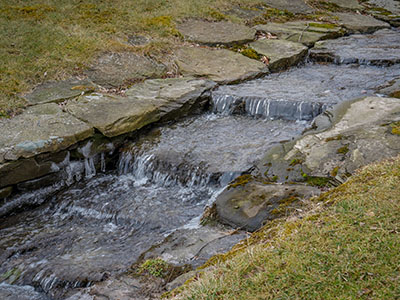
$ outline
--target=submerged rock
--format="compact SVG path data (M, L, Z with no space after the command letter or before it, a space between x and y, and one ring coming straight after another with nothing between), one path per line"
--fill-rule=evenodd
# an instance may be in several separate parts
M316 42L320 40L331 39L336 38L343 35L344 31L341 27L333 24L325 23L314 22L300 21L291 21L293 22L279 23L273 23L273 22L261 25L258 25L253 28L263 32L268 32L275 35L280 39L289 40L289 41L301 43L307 46L312 46Z
M47 82L36 87L32 92L25 95L24 97L28 102L30 104L37 104L55 102L61 102L65 100L77 97L84 93L91 92L95 90L96 86L91 82L87 80L81 80L74 78L63 81Z
M94 134L93 128L80 120L67 113L63 112L57 104L50 103L30 107L21 114L9 120L5 119L0 120L0 164L7 160L16 160L20 158L29 158L41 153L50 152L58 152L87 138Z
M377 30L391 27L388 23L378 20L371 16L367 15L356 14L346 13L338 13L334 15L339 18L339 23L344 27L351 33L371 33Z
M268 69L262 62L251 59L235 52L223 49L213 50L205 48L191 47L186 47L181 49L177 53L177 57L176 62L179 68L179 71L184 75L199 77L205 77L222 84L234 83L255 78L268 73Z
M85 121L98 130L104 135L108 137L113 137L137 130L162 118L172 117L177 115L182 117L186 113L207 100L207 96L206 92L214 86L212 82L204 80L195 80L191 78L178 79L167 79L149 80L134 86L126 93L127 97L121 97L98 94L84 96L74 101L69 102L66 107L67 111L78 118Z
M254 40L256 32L256 30L243 25L227 22L211 22L200 20L189 20L179 25L178 24L178 29L187 40L194 42L211 46L220 45L226 45L243 44Z
M310 58L317 61L323 61L334 62L338 64L350 64L355 63L360 64L384 66L389 66L395 64L400 63L400 33L395 30L384 29L378 31L373 34L365 35L358 34L340 38L336 40L330 40L318 42L313 49L310 50Z
M269 58L269 66L270 71L274 72L286 69L291 66L296 65L304 59L308 52L308 48L301 44L289 41L273 39L262 39L250 44L250 47L256 51L256 52Z
M250 175L244 175L235 181L222 193L218 197L216 201L216 207L219 220L223 223L252 232L258 229L267 222L287 213L294 210L293 206L303 199L309 198L320 194L319 189L307 186L299 185L290 185L264 184L253 182L249 183L241 178Z
M121 86L128 86L136 81L151 78L161 78L166 72L166 67L146 57L128 52L123 52L121 53L107 53L98 58L96 62L92 66L92 67L85 72L92 81L107 88L117 88Z

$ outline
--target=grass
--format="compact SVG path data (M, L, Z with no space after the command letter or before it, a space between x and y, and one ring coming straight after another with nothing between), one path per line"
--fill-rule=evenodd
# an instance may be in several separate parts
M224 15L226 11L236 6L251 8L261 4L261 0L137 0L117 0L113 1L85 0L0 0L0 117L9 115L26 104L19 96L41 82L49 80L60 80L75 75L81 75L83 70L88 67L98 53L109 51L132 51L151 56L160 61L172 53L174 48L182 42L181 38L175 27L176 23L187 18L202 18L210 20L228 19L235 22L244 22L237 17ZM146 46L138 47L131 46L126 42L131 35L143 35L152 37L152 42Z
M212 267L201 275L187 283L177 293L176 299L236 299L325 299L400 299L400 205L400 191L398 184L400 177L400 156L395 159L368 166L356 174L346 183L311 201L308 205L308 212L299 217L278 220L271 223L234 248L230 253L212 258L207 265Z

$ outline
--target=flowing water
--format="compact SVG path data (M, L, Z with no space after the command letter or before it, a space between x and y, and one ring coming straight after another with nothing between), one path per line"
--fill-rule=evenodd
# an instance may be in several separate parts
M199 116L190 117L173 124L153 129L145 135L127 143L121 150L119 160L115 168L106 171L103 153L94 158L89 156L91 143L81 149L84 160L70 163L69 156L64 163L68 176L63 189L45 189L25 193L9 200L9 203L19 203L30 199L42 204L37 208L3 217L0 224L0 283L0 295L5 299L18 299L14 295L27 295L27 299L64 298L66 291L87 286L127 270L143 252L176 230L198 225L198 220L204 209L229 181L250 168L272 145L298 137L311 124L311 120L327 108L339 102L367 95L374 95L377 88L400 74L398 64L388 68L352 65L308 65L235 86L222 86L213 93L211 110ZM100 170L95 168L96 159L100 162Z

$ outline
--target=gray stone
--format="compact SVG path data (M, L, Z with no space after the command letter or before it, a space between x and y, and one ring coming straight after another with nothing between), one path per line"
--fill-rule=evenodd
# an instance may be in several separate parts
M132 35L128 37L128 43L133 46L143 46L149 44L151 40L150 38L143 36L138 36Z
M49 299L45 294L41 294L35 291L34 287L30 286L23 286L11 285L2 283L1 285L0 283L0 299L9 300L49 300Z
M93 128L72 116L62 111L57 104L50 103L30 107L20 115L8 120L4 119L0 120L0 132L2 133L0 137L0 164L6 160L16 160L22 157L27 158L46 152L57 152L67 148L72 145L93 135L94 131Z
M170 291L179 287L180 286L181 286L188 280L196 276L199 272L199 271L194 270L189 272L188 272L181 275L175 279L171 282L166 285L166 289L169 291Z
M220 45L228 45L243 44L254 40L256 32L256 30L243 25L227 22L211 22L200 20L189 20L184 23L178 25L178 29L187 40L194 42L211 46Z
M250 47L260 54L268 57L269 61L269 67L270 71L274 72L282 70L292 66L296 65L304 59L308 52L308 48L302 44L284 40L272 39L262 39L250 44Z
M179 229L166 238L162 243L153 247L144 254L144 259L148 259L158 257L171 264L178 265L182 265L189 264L195 267L197 267L203 264L210 258L215 255L223 253L231 249L231 247L247 236L242 232L236 232L232 234L220 225L215 227L207 226L191 229Z
M363 9L363 8L357 0L330 0L326 2L335 4L340 7L350 9L356 10L357 9Z
M137 130L147 125L158 121L162 119L173 118L174 116L183 115L198 105L206 100L208 96L207 92L214 86L214 83L204 80L196 80L192 78L176 78L174 79L163 79L149 80L134 86L126 92L126 97L121 97L98 94L83 96L75 101L71 101L66 105L66 110L78 118L85 121L98 130L104 135L108 137L113 137Z
M381 94L387 95L387 96L396 98L400 98L400 77L390 82L386 85L378 90L377 92Z
M166 72L166 68L164 65L157 63L150 59L130 52L124 52L120 53L107 53L98 58L91 68L85 72L91 80L100 85L109 88L114 88L124 86L128 86L137 81L149 78L161 78Z
M0 191L0 199L2 199L6 198L10 196L13 190L13 188L11 187L7 187L5 188L1 188Z
M356 14L346 13L338 13L334 15L340 20L338 22L350 32L353 33L371 33L377 30L391 27L388 23L378 20L371 16L367 15Z
M94 84L87 80L81 80L74 78L63 81L47 82L38 86L30 93L25 95L24 97L28 102L30 104L37 104L55 102L57 103L69 99L80 96L83 93L94 91L96 87Z
M299 21L292 21L294 22L280 23L271 23L260 25L255 26L255 30L256 29L263 32L268 32L276 36L281 39L302 43L307 46L312 46L316 42L321 40L337 38L343 35L344 31L341 27L333 24L315 22Z
M264 0L263 2L265 3L271 7L282 10L286 10L293 13L298 14L305 14L312 13L313 9L304 2L306 1L300 0Z
M268 73L268 68L261 62L246 57L236 52L223 49L213 50L204 48L190 47L181 48L177 53L177 57L176 62L181 73L186 76L205 77L222 84L235 83L255 78Z
M375 6L384 9L384 11L390 12L394 15L400 15L400 2L396 0L368 0L367 3ZM379 11L382 12L382 10Z
M238 7L235 7L226 12L226 14L235 16L245 20L250 21L258 17L261 17L264 13L265 12L261 9L255 8L250 9Z
M287 176L294 172L299 176L305 173L310 176L333 178L341 182L350 174L354 173L355 170L370 163L393 157L400 153L400 135L393 133L391 124L400 120L400 99L392 98L367 97L359 100L341 103L332 110L325 113L317 118L315 124L317 128L316 133L310 133L294 142L286 145L279 150L275 149L269 152L259 164L260 174L274 174L282 170L288 170L287 174L281 174ZM291 167L295 161L297 166Z
M242 184L235 187L228 188L217 197L216 204L217 212L219 220L224 223L234 227L244 229L251 232L257 230L267 222L287 213L294 210L294 205L300 201L320 194L319 189L302 185L289 185L269 184L265 185L253 182L246 184Z
M323 41L316 43L314 48L310 52L310 57L315 60L333 62L340 64L345 64L354 63L372 65L389 66L400 62L400 35L397 31L384 29L369 35L363 35L359 34L332 40Z

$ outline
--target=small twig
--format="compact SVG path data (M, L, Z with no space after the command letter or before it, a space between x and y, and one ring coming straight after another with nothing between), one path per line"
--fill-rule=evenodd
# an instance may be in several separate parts
M301 35L299 37L298 42L301 42L303 35L308 28L310 27L310 23L308 22L307 21L307 26L305 27L301 33Z

